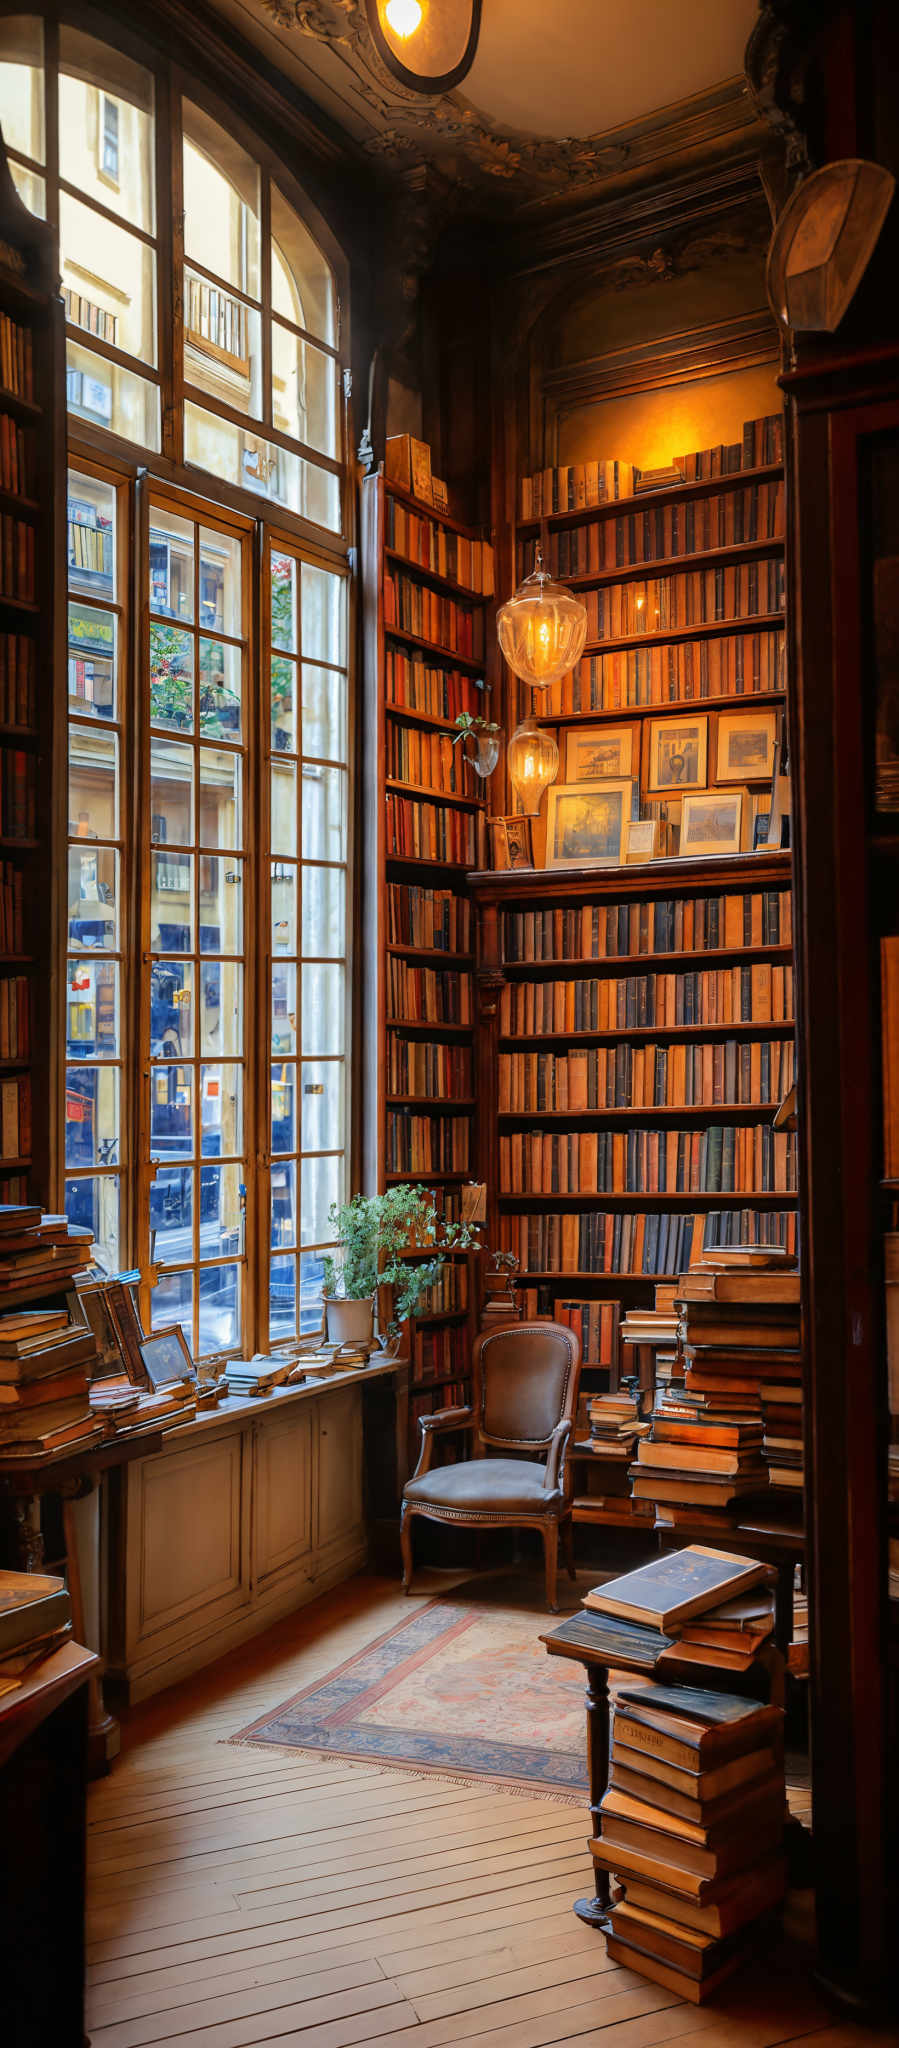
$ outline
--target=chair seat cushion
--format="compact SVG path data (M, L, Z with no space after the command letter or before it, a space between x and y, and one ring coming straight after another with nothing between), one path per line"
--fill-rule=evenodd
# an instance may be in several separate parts
M558 1489L546 1490L544 1465L517 1459L488 1457L475 1459L432 1470L421 1477L407 1482L403 1500L436 1508L441 1506L464 1513L539 1514L558 1504L561 1497Z

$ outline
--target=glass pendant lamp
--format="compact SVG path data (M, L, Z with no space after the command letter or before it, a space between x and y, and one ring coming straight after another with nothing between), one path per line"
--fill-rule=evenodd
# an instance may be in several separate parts
M508 742L507 759L510 780L526 814L538 814L543 791L555 781L559 766L559 750L552 733L541 727L532 714L518 726Z
M581 655L587 635L587 610L579 599L564 586L553 581L544 571L542 552L538 544L534 571L497 613L497 630L500 647L507 663L517 677L535 689L547 688L569 673Z

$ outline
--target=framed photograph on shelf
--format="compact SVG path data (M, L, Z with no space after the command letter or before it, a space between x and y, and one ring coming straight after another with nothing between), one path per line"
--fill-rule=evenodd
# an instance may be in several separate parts
M629 778L623 780L553 785L548 792L547 828L545 858L545 867L616 866L625 860L632 801L632 784Z
M716 784L769 780L773 774L776 728L776 712L759 710L754 712L723 713L718 716L716 740Z
M658 821L653 818L629 823L626 858L628 865L650 861L656 857L658 836Z
M748 791L742 790L715 790L704 793L684 796L680 841L680 857L733 854L741 851L744 811L748 804Z
M181 1327L176 1325L163 1329L142 1340L139 1348L142 1362L150 1387L157 1392L164 1386L196 1378L195 1367Z
M521 815L493 818L488 819L493 864L494 870L528 869L533 866L532 830L530 817Z
M590 726L569 728L566 737L565 780L568 784L629 777L632 773L633 747L633 728L628 725L617 727Z
M705 714L678 718L654 719L650 721L648 792L659 794L705 789L707 781L708 718Z

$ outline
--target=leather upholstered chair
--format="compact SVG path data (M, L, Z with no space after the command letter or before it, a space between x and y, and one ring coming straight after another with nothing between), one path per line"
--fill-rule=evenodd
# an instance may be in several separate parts
M474 1527L537 1527L542 1533L545 1557L547 1605L555 1613L559 1530L563 1530L569 1574L574 1577L570 1483L565 1474L565 1449L576 1409L581 1351L576 1335L562 1325L541 1321L503 1326L480 1335L473 1348L472 1407L444 1410L421 1419L422 1444L417 1469L404 1488L400 1529L405 1591L411 1590L412 1564L411 1520L417 1515L441 1522ZM435 1438L440 1431L472 1430L477 1447L471 1459L432 1470L431 1461Z

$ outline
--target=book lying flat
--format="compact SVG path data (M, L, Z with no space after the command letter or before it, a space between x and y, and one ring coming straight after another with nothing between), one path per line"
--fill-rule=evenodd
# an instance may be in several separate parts
M712 1832L723 1824L739 1825L753 1813L757 1803L778 1796L783 1804L784 1796L783 1770L774 1767L772 1753L768 1751L769 1769L765 1775L748 1781L717 1798L692 1797L638 1769L630 1768L627 1760L638 1761L625 1747L618 1745L613 1753L610 1775L610 1786L631 1799Z
M775 1748L760 1748L707 1770L690 1770L681 1765L670 1763L654 1752L632 1748L623 1738L622 1724L616 1714L614 1725L613 1755L624 1768L646 1780L653 1780L695 1803L712 1802L729 1795L769 1775L777 1760Z
M688 2001L699 2005L712 1997L721 1985L745 1961L745 1952L739 1947L724 1964L702 1979L698 1979L632 1942L610 1932L606 1942L607 1953L610 1959L654 1981Z
M614 1935L630 1942L700 1982L721 1971L730 1958L738 1954L741 1960L747 1951L747 1942L734 1935L719 1939L695 1929L685 1927L663 1915L632 1904L626 1897L612 1908L610 1920Z
M70 1601L63 1579L57 1576L0 1570L0 1654L7 1654L64 1626L71 1621Z
M615 1717L615 1733L633 1749L649 1751L668 1762L694 1771L712 1768L732 1758L780 1742L783 1723L782 1710L728 1693L716 1693L690 1686L630 1685L619 1686Z
M679 1552L657 1558L646 1566L589 1591L583 1604L592 1610L624 1618L667 1632L673 1625L720 1603L723 1599L748 1590L769 1578L770 1566L703 1546L690 1546Z
M612 1865L625 1885L627 1902L720 1940L776 1906L784 1895L786 1879L785 1863L780 1859L771 1860L714 1887L706 1887L704 1900L693 1899L664 1882L651 1879L637 1869L637 1863L647 1860L629 1857ZM610 1867L606 1856L594 1851L594 1860L604 1867Z

